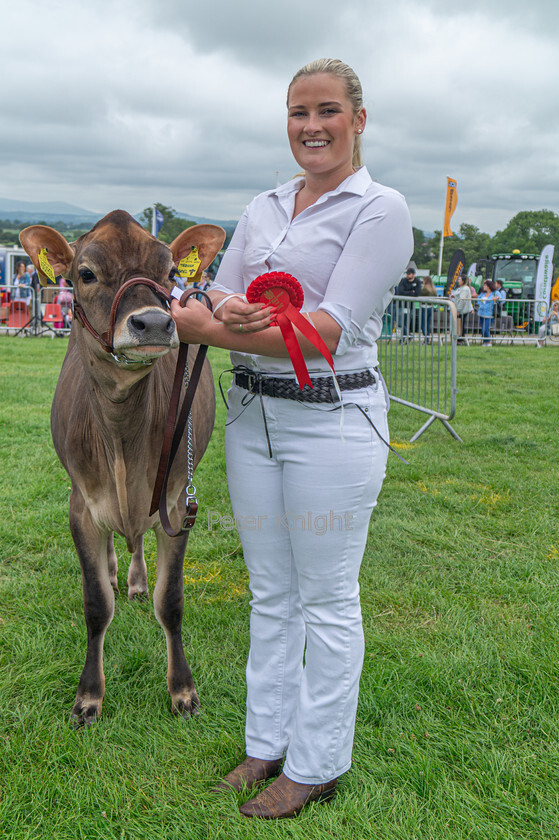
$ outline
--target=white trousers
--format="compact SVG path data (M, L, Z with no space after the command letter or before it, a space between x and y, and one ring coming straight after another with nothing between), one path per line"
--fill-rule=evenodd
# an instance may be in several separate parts
M388 449L359 410L350 404L344 407L343 441L340 432L340 411L279 398L263 397L272 455L270 459L259 396L244 408L251 394L233 385L228 395L229 408L226 435L227 474L232 505L244 552L251 593L250 651L247 667L246 751L249 756L271 760L286 756L284 773L295 782L319 785L349 770L364 649L358 576L367 538L369 521L385 476ZM388 440L387 409L383 386L379 384L358 391L344 392L344 400L361 405L384 439Z

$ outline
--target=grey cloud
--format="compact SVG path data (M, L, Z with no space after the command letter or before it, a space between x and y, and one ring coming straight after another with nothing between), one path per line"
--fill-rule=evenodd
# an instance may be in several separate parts
M520 209L556 209L559 180L559 118L554 109L559 62L555 33L559 4L539 0L527 6L515 0L471 0L467 7L449 8L448 1L350 0L344 5L334 0L287 0L270 8L254 0L200 4L178 0L97 0L95 6L58 0L56 17L40 0L22 0L8 10L4 22L9 35L25 30L27 43L47 45L48 49L31 49L16 70L9 49L0 55L1 78L9 78L11 95L4 101L0 133L1 192L11 198L68 200L101 212L121 206L134 211L156 201L213 218L237 217L253 194L275 185L276 169L285 181L297 171L285 137L285 92L293 71L309 60L328 54L353 64L363 83L369 118L364 137L365 158L373 176L405 193L416 227L440 228L447 174L458 179L459 204L454 218L493 231Z

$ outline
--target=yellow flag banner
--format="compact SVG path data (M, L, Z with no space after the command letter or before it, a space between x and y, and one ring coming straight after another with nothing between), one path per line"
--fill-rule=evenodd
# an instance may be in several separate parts
M443 237L453 236L450 226L450 220L455 210L457 203L457 181L447 177L447 187L444 222L444 228Z

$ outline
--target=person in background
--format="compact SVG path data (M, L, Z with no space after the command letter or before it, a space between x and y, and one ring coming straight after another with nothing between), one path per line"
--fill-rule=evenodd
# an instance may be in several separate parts
M400 281L397 287L396 294L409 297L415 297L419 296L422 284L420 278L416 277L416 273L414 267L408 267L404 276Z
M540 348L543 347L546 337L546 335L552 331L554 325L559 325L559 301L553 301L551 310L548 315L544 318L538 331L538 335L536 347Z
M60 286L60 290L55 299L55 303L58 303L61 307L63 315L63 322L60 324L56 323L54 328L67 328L71 326L72 316L73 293L68 286L67 282L64 278L60 278L59 282Z
M457 285L451 292L450 297L455 304L457 313L457 324L458 340L468 344L467 334L467 325L470 313L473 311L472 298L472 292L470 279L467 275L463 274L458 279Z
M495 288L496 300L494 317L499 318L503 315L503 305L506 300L507 296L506 290L503 287L503 282L501 279L497 279L493 282L495 283Z
M501 301L505 301L507 296L506 291L503 286L503 281L500 279L495 279L495 287L496 285L495 291L497 299Z
M199 281L194 283L193 287L198 289L201 291L206 291L210 287L210 283L209 276L206 271L202 271L201 277Z
M405 301L398 301L398 326L401 331L401 342L407 341L410 335L415 331L414 314L413 304ZM421 288L421 280L416 277L416 273L414 267L408 267L404 276L400 281L396 289L396 295L407 297L415 297L419 296Z
M489 280L485 280L482 285L482 289L476 300L482 335L482 342L484 346L491 346L490 335L490 328L493 317L494 307L497 298L495 285L493 281Z
M12 284L15 284L16 278L21 277L26 270L26 266L23 260L16 261L14 266L15 270L12 279Z
M433 310L433 306L425 303L420 303L420 321L421 331L423 335L425 344L431 343L431 330ZM425 276L423 280L422 286L419 293L419 297L437 297L436 289L430 276Z
M32 289L37 293L38 293L41 287L37 271L35 269L33 263L29 263L26 268L26 270L30 277L30 284Z
M26 270L26 264L22 261L18 261L16 264L16 270L11 284L14 286L13 299L24 301L28 306L31 302L31 279Z
M246 758L219 783L215 791L242 791L279 777L239 809L244 816L268 819L294 817L310 802L324 802L335 794L338 777L350 768L364 645L358 579L372 513L385 476L388 438L386 395L378 368L377 341L381 334L383 313L392 296L392 290L413 252L412 220L402 195L372 180L361 159L360 140L366 121L360 82L352 69L338 60L321 59L303 67L293 78L287 94L287 132L292 153L303 174L256 197L244 211L209 294L214 304L213 319L205 305L191 298L183 309L175 300L170 305L182 341L230 348L235 372L229 395L225 446L229 492L248 570L251 595L250 646L247 668ZM245 293L254 278L276 270L297 278L304 292L305 314L333 355L340 400L327 359L297 330L297 336L313 385L300 390L279 326L271 326L276 311L263 303L247 303Z

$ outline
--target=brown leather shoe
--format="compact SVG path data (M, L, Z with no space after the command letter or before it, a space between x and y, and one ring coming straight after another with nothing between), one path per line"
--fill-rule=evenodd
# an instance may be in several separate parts
M244 761L233 770L225 776L222 782L212 788L212 792L230 791L233 790L238 792L245 788L249 790L258 784L278 775L282 766L283 758L275 760L264 760L251 757L247 757Z
M239 810L244 816L268 819L291 818L297 816L306 804L313 802L323 802L329 800L336 794L337 778L326 783L315 785L296 783L282 773L273 783L255 797L241 806Z

